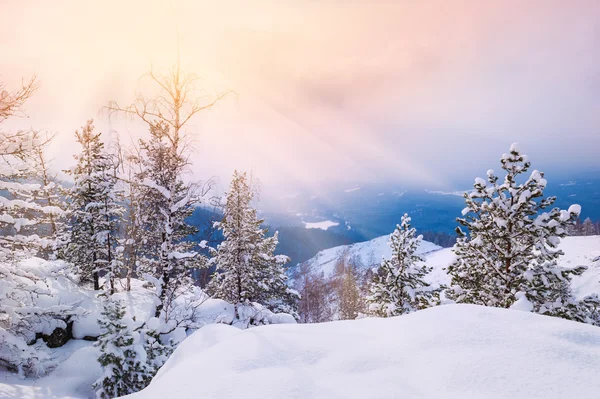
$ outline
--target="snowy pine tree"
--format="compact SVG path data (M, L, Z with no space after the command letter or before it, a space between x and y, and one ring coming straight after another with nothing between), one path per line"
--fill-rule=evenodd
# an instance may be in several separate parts
M69 239L65 221L68 213L68 206L66 199L68 192L62 185L56 174L51 171L49 162L42 147L37 147L34 151L34 164L32 168L35 174L35 180L40 184L40 188L35 194L34 201L53 212L45 212L39 223L38 233L50 241L43 250L43 257L47 259L50 258L54 259L58 257L62 258Z
M145 273L156 285L157 303L155 315L165 321L169 319L170 307L174 298L191 285L189 269L204 266L206 260L191 248L190 242L185 239L195 231L185 220L210 189L211 182L205 185L184 183L183 177L189 166L191 136L186 128L193 117L202 111L209 109L228 93L219 94L212 102L205 103L206 95L195 87L197 77L182 72L178 61L169 75L160 76L151 71L149 77L160 91L160 95L150 100L139 94L136 102L123 108L113 101L107 107L111 113L118 113L137 118L149 126L150 139L141 141L136 163L139 172L132 183L141 197L136 202L139 213L135 215L136 232L128 237L128 256L136 259L138 273ZM132 254L132 244L145 248L143 252Z
M574 223L580 212L580 206L572 205L567 211L552 207L556 197L543 197L547 182L539 171L535 170L526 179L518 180L531 168L527 156L520 153L515 143L509 153L502 156L501 165L506 175L501 182L491 169L487 174L487 180L476 178L473 191L465 194L466 207L462 213L464 218L457 219L461 226L468 230L468 235L459 227L457 231L459 237L454 248L456 259L447 269L452 279L451 287L446 292L447 297L459 303L473 303L487 306L510 307L519 299L528 301L534 312L571 318L565 309L575 306L570 286L571 276L581 274L586 268L563 269L556 264L563 252L557 248L561 238L567 234L567 228Z
M172 298L182 289L191 285L190 269L204 265L205 259L193 249L193 241L186 239L196 232L196 228L187 223L187 219L192 213L201 196L201 192L197 186L185 183L182 179L184 171L188 164L186 159L179 153L175 151L170 139L172 131L166 122L159 122L150 128L151 140L140 140L140 154L135 161L139 166L133 181L133 202L135 207L130 210L135 218L131 237L140 245L135 255L139 265L140 271L154 277L159 301L155 314L158 318L163 311L163 318L167 319Z
M411 217L404 213L400 223L390 237L389 244L392 250L391 259L384 259L378 270L374 272L367 299L371 313L381 317L390 317L408 313L431 306L437 295L436 291L431 289L430 285L423 280L432 269L423 264L424 259L415 253L423 236L416 236L416 230L410 226Z
M105 150L101 138L101 133L94 133L93 121L89 120L81 131L76 131L76 138L82 147L81 154L74 156L78 162L76 167L71 172L75 181L70 193L71 208L70 237L68 248L68 260L78 267L78 271L82 282L92 282L95 290L100 290L100 273L104 272L111 291L114 292L114 278L118 275L121 264L119 244L117 239L118 221L124 211L115 188L117 182L111 157Z
M104 371L102 377L95 382L94 387L98 398L112 399L142 390L149 382L146 354L140 340L139 333L133 331L132 320L126 318L124 307L119 300L107 296L104 300L102 318L98 320L103 332L95 344L101 351L98 360Z
M287 278L283 265L290 259L285 256L273 255L277 242L277 233L272 237L265 237L267 230L260 227L263 221L257 217L256 210L251 207L254 193L245 173L235 171L226 200L224 219L217 225L225 240L214 250L210 262L215 265L217 270L207 287L207 291L214 296L236 305L236 318L238 305L258 302L274 310L283 310L294 313L298 294L287 286Z

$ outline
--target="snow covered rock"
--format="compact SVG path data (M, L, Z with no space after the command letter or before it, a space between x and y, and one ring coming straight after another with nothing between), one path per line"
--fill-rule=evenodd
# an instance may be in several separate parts
M312 397L345 398L500 398L546 399L563 398L596 399L600 390L600 380L596 377L600 366L600 329L589 325L518 311L469 305L446 305L388 319L366 319L307 325L279 325L240 330L224 325L206 325L183 342L147 389L131 396L132 399L197 398L308 398Z

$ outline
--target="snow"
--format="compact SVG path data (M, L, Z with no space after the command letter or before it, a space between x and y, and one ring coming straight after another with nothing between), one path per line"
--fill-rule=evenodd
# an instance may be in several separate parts
M514 144L513 142L510 148L510 152L512 153L513 152L520 152L519 149L519 145L516 141Z
M340 223L329 220L324 220L326 221L316 222L304 222L305 228L308 229L317 229L328 230L328 228L338 226L339 224Z
M400 392L409 397L513 398L596 397L583 390L586 384L599 384L598 379L588 378L588 367L598 370L599 328L518 311L527 309L526 301L519 300L511 310L449 305L390 320L371 319L310 325L295 325L291 315L265 313L265 320L271 323L292 323L241 330L242 325L234 320L234 306L221 300L207 299L198 309L194 324L202 328L185 339L148 390L133 398L186 397L186 393L161 391L166 386L194 386L198 397L238 397L238 389L247 391L246 398L256 397L262 387L262 397L389 397ZM99 377L96 348L89 341L71 340L65 346L52 350L52 356L61 365L46 377L22 380L12 373L0 370L0 398L86 398L91 396L90 384ZM559 261L561 267L589 266L587 272L573 278L572 287L577 299L600 291L600 236L564 237L558 247L566 253ZM54 297L39 296L44 305L62 305L77 302L90 313L75 320L74 331L79 337L98 334L97 317L100 305L94 291L82 289L64 277L47 279ZM323 251L310 261L313 267L329 275L340 256L349 255L368 265L377 265L383 256L389 256L388 235L370 241ZM445 269L456 257L450 248L442 248L423 241L419 251L433 270L426 278L428 283L449 284L449 279ZM116 294L123 302L129 315L141 320L151 317L153 295L140 280L132 279L132 292ZM30 258L22 264L24 270L31 271L61 265ZM184 385L172 380L185 377L191 372L195 373ZM180 341L183 337L181 328L172 337ZM524 387L526 375L533 381L531 387ZM573 376L575 367L586 377ZM515 388L507 392L499 391L507 386ZM184 363L191 371L181 371ZM377 392L370 391L375 386L381 387ZM204 377L211 383L201 383ZM502 379L512 384L501 384ZM539 366L552 365L552 369Z
M99 354L98 349L92 346L93 342L77 340L71 340L65 346L55 349L53 353L61 363L49 376L37 379L28 379L22 380L12 373L0 370L0 398L12 399L65 398L82 398L95 397L91 386L102 373L102 369L96 360Z
M280 325L260 327L241 331L229 326L211 325L204 327L189 337L175 352L148 388L129 397L133 399L196 398L351 398L512 398L543 399L566 398L590 399L599 397L600 381L596 375L600 367L600 328L525 312L468 305L445 305L390 319L369 318L358 320L305 325Z
M573 213L577 215L581 214L581 206L577 204L574 204L569 207L568 211L570 214Z
M330 248L319 252L312 258L307 261L313 271L318 273L323 272L327 276L332 275L337 261L344 256L349 260L356 262L356 266L362 270L366 270L380 264L383 258L387 258L391 257L391 249L389 245L389 235L385 235L376 238L372 240L358 243ZM441 247L426 241L422 241L417 251L417 254L423 254L441 249Z
M574 276L572 282L573 291L576 297L580 299L593 293L600 293L600 236L589 236L585 237L568 237L561 239L558 247L566 254L559 258L558 265L562 267L571 268L582 265L589 267L581 276ZM327 276L331 276L334 270L336 262L343 256L360 262L359 267L364 270L380 265L382 257L390 258L391 250L388 245L389 236L385 235L368 241L345 246L334 247L320 252L314 257L307 261L311 269L318 273L323 272ZM456 258L451 248L443 248L426 241L422 241L417 253L424 255L427 265L433 268L432 272L424 279L429 283L449 285L450 281L445 269Z
M475 185L486 186L486 184L487 184L485 180L479 177L478 176L475 180Z
M353 188L344 190L345 193L349 193L357 191L361 189L361 187L357 187Z

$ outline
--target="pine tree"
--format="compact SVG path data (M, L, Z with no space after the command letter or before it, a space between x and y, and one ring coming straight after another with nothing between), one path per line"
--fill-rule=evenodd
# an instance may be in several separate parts
M161 340L160 335L161 335L159 330L151 328L146 324L142 330L141 333L144 349L147 355L146 362L146 374L144 378L148 385L151 380L165 363L172 353L174 349L174 345L170 342L169 344L164 344Z
M68 250L68 260L78 267L81 282L92 282L95 290L100 290L99 278L102 272L106 273L106 281L110 286L111 292L114 292L114 279L118 275L121 262L119 255L119 244L117 239L118 221L124 211L115 188L117 181L111 156L105 151L101 138L101 133L95 133L92 119L80 131L76 131L76 137L82 148L81 154L74 156L78 162L73 172L74 184L70 193L71 208L70 235Z
M218 269L207 287L207 291L214 296L236 305L236 318L238 305L258 302L274 310L284 308L295 313L296 292L287 287L287 277L282 266L288 261L288 257L273 255L277 242L277 234L265 239L266 229L260 228L263 221L257 217L256 210L251 207L254 194L246 174L235 171L226 200L224 219L217 225L225 240L213 252L210 262Z
M64 213L62 209L54 204L48 204L46 194L49 187L45 185L36 166L38 165L38 154L43 151L43 146L49 141L43 139L38 132L20 132L15 135L6 134L0 140L6 147L2 162L0 166L0 218L0 259L14 262L20 259L51 252L54 242L53 235L44 228L46 221L59 218Z
M405 213L401 220L401 224L396 227L395 231L391 234L389 244L392 250L391 259L384 259L378 270L374 273L367 300L370 312L381 317L390 317L408 313L431 306L438 293L423 279L433 269L423 264L424 259L416 253L423 236L416 236L416 230L410 226L411 218Z
M104 300L102 316L98 321L103 331L95 345L100 349L100 355L97 360L103 368L104 372L101 378L96 381L93 386L97 397L109 399L118 397L142 390L149 383L147 362L143 347L139 341L139 334L132 331L130 320L126 320L124 308L120 301L107 296Z
M464 218L457 219L460 225L468 230L468 235L459 227L457 231L459 237L454 248L456 259L447 269L452 279L451 287L446 292L447 297L459 303L473 303L487 306L510 307L521 297L529 301L534 312L569 317L564 308L574 304L570 286L571 276L581 274L586 268L562 269L556 263L563 252L557 248L561 238L567 234L568 227L574 223L580 212L580 206L572 205L567 211L552 207L556 197L543 197L547 182L540 171L534 170L524 182L520 183L519 178L530 169L530 163L513 143L509 154L502 155L501 164L506 175L502 183L492 170L488 171L487 180L476 178L473 192L465 194L466 207L462 213Z
M163 311L163 319L167 320L171 301L180 288L191 286L190 269L204 265L205 259L193 249L193 242L188 238L198 230L187 222L201 196L197 186L185 183L182 178L184 170L188 165L187 160L179 153L175 151L170 141L171 129L167 123L158 122L150 128L150 140L140 140L140 154L135 161L139 166L133 181L133 195L131 203L136 206L129 211L137 213L130 215L135 218L131 237L139 246L136 256L141 271L156 278L159 301L155 314L158 318Z
M45 208L53 211L45 212L40 222L38 232L49 241L44 249L46 259L51 258L62 257L64 248L67 244L68 238L65 221L68 209L68 204L66 203L67 191L62 185L56 174L51 172L50 163L47 159L43 147L36 147L33 152L34 156L34 162L33 169L35 172L35 179L40 185L40 189L36 191L34 200L39 204Z
M151 71L149 77L161 92L156 98L148 99L139 94L136 102L124 108L112 101L107 107L111 113L120 113L137 118L148 125L151 139L141 141L136 163L139 171L133 182L140 197L135 201L140 214L135 214L135 233L128 237L128 256L132 256L132 245L143 246L144 251L133 255L140 267L138 272L145 273L156 286L158 302L154 315L167 322L173 298L191 284L189 269L205 266L205 259L196 252L192 251L186 238L195 230L184 221L210 189L212 184L187 184L182 181L189 164L191 136L186 128L190 120L200 112L209 109L218 101L225 97L227 93L220 94L211 102L205 103L206 95L195 88L197 77L182 72L178 61L168 76L160 76Z

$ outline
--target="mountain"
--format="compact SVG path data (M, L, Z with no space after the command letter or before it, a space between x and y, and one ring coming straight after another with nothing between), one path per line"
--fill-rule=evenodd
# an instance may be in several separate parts
M428 240L440 246L452 246L455 236L456 220L464 206L462 194L469 189L444 191L387 184L373 184L367 185L348 184L334 185L296 192L292 195L282 196L278 193L265 192L258 204L260 217L265 219L265 224L271 232L280 231L280 244L276 253L291 256L291 266L304 262L325 248L365 241L391 233L403 214L407 213L411 216L413 226ZM556 206L566 210L574 202L582 206L582 220L588 217L595 221L600 219L600 178L573 178L566 180L550 180L546 190L547 196L557 196ZM207 240L212 245L217 245L221 238L211 229L212 222L221 219L220 211L198 208L189 221L201 230L194 240Z
M323 398L465 398L557 399L562 398L595 399L600 391L600 328L589 325L520 311L467 305L444 305L403 316L385 319L372 318L316 324L288 324L265 326L242 331L227 325L208 325L194 333L179 346L148 387L141 392L131 395L131 399L196 398L244 398L248 399Z
M319 228L354 238L356 242L371 239L391 232L405 212L411 216L413 225L422 233L428 231L444 232L452 235L457 225L456 220L464 206L463 193L471 189L471 185L465 185L462 189L444 190L405 186L394 184L332 185L299 192L286 196L280 196L267 192L261 199L260 207L263 216L269 225L275 228L282 226L292 226L308 228ZM593 220L600 220L600 178L572 178L568 180L560 180L549 177L545 195L558 197L554 205L566 210L571 204L576 203L582 206L582 219L589 217Z
M559 247L566 254L559 259L559 265L568 268L583 265L589 267L582 275L573 277L572 286L575 294L579 299L590 294L600 292L600 236L589 236L585 237L567 237L562 240ZM318 273L322 272L327 276L331 275L337 262L344 258L355 261L359 270L363 272L380 264L382 257L391 257L391 249L387 246L388 234L365 242L342 246L321 251L304 263L313 272ZM455 259L451 248L442 248L424 240L418 250L425 258L427 264L433 268L432 272L425 278L428 282L437 285L450 283L449 278L444 269ZM297 269L293 268L291 272L292 277Z
M331 248L318 252L315 256L304 263L309 266L311 270L317 273L323 272L326 277L331 276L337 263L344 258L351 261L360 271L364 272L368 269L380 264L382 259L391 257L391 249L388 244L390 235L386 235L364 242L356 243L349 245L344 245ZM425 255L441 250L441 247L426 241L421 241L420 245L417 250L417 254Z

